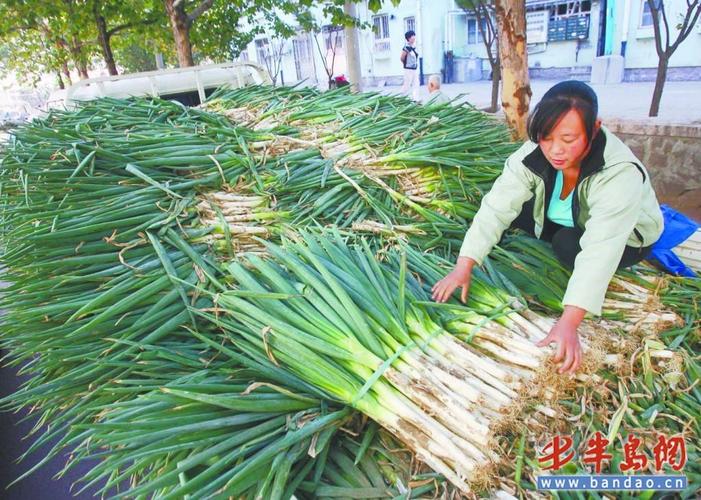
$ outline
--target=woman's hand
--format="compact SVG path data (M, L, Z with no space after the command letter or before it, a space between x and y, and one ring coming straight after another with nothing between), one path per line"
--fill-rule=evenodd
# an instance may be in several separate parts
M475 261L468 257L459 257L456 265L453 271L452 271L432 287L432 299L438 302L446 302L451 297L453 293L458 287L462 287L461 296L461 302L466 303L470 284L472 271Z
M567 373L574 374L581 364L582 358L582 354L581 345L577 333L577 329L586 313L586 310L573 306L565 306L565 310L560 318L545 338L537 344L541 348L554 342L558 345L556 354L553 358L555 362L563 362L558 370L559 374Z

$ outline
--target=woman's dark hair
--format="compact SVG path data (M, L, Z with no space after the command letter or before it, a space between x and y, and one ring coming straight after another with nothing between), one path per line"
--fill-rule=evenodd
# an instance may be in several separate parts
M408 41L411 37L416 35L415 31L411 30L410 30L405 33L405 39Z
M577 110L584 123L588 143L592 141L598 113L598 101L594 90L587 84L579 81L569 80L557 84L548 90L534 109L528 120L527 129L530 140L536 142L549 135L562 116L572 109Z

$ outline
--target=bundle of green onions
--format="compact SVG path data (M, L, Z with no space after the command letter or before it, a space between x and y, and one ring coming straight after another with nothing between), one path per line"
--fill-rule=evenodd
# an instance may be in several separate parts
M439 307L429 301L429 287L449 270L470 219L513 146L505 129L471 108L419 107L401 98L299 89L252 87L218 92L203 110L151 99L93 101L72 112L55 112L14 132L2 157L2 263L6 267L2 343L12 364L31 377L27 385L0 402L4 409L30 408L41 415L28 454L54 439L59 440L29 473L66 449L74 450L66 470L81 458L103 460L84 482L101 485L103 494L207 497L227 494L245 497L410 496L449 487L444 478L466 490L500 454L501 425L524 407L554 416L558 395L537 396L545 352L532 346L551 329L561 296L569 276L540 241L509 235L475 275L467 308L453 300ZM698 377L698 287L693 280L660 281L654 271L640 267L615 279L608 296L605 328L628 328L628 337L645 345L643 351L623 350L627 367L641 361L644 390L659 394L667 383L676 390L640 412L677 411L687 419L698 415L701 396L692 381ZM415 470L375 438L386 435L373 420L395 434L435 470ZM523 439L514 481L501 463L502 488L515 492L522 487ZM684 323L653 338L641 339L648 329L678 321L677 313ZM605 371L580 378L616 386L616 377ZM534 430L554 423L518 413ZM346 232L304 232L307 227L337 226ZM597 345L596 333L584 332L585 345ZM347 408L354 407L373 419L365 423ZM349 439L349 425L360 435Z
M540 327L511 309L511 298L476 285L472 295L481 306L457 313L447 328L478 340L475 346L460 341L443 329L425 303L429 295L408 272L406 256L388 255L400 268L376 261L367 243L348 247L338 233L301 233L283 239L283 246L265 243L272 261L248 254L243 263L233 262L227 266L237 288L214 295L215 314L205 313L205 318L220 327L233 344L250 355L267 356L271 362L321 390L327 397L359 409L411 447L422 460L466 492L470 480L494 458L490 447L490 426L498 422L504 409L515 402L523 382L533 377L543 355L527 341L546 335ZM510 330L476 311L488 305L494 317L495 308ZM418 263L420 253L412 256Z

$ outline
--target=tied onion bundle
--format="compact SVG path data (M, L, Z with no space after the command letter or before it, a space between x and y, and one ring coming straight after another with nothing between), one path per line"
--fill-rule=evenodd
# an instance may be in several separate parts
M507 324L524 327L510 330L475 311L465 311L450 322L448 328L480 340L474 347L458 340L439 324L440 319L426 307L427 292L407 271L406 256L389 255L400 268L376 261L366 242L349 248L338 233L302 233L283 239L282 247L265 242L271 261L247 254L242 263L232 262L226 266L237 287L217 293L214 298L217 314L205 314L207 319L221 328L235 346L252 356L267 357L271 362L323 391L325 396L360 410L410 446L423 461L464 491L469 491L469 481L494 458L490 446L490 426L497 424L504 409L515 401L524 381L533 377L543 355L529 343L529 333L543 339L545 332L510 308L511 299L476 285L473 294L478 301L484 289L482 308L487 304L503 313Z

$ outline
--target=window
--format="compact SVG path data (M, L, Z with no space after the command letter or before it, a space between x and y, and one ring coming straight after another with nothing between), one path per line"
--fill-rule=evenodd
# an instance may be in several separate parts
M412 17L408 17L404 18L404 23L405 33L409 31L416 31L416 28L415 17L411 16Z
M312 48L309 35L306 34L297 36L292 42L297 80L301 80L312 77L314 76L313 55Z
M375 34L375 40L385 40L390 38L389 29L389 16L386 14L380 14L382 15L373 16L373 30Z
M244 62L249 61L249 54L247 49L245 49L241 51L238 57L238 60Z
M388 14L380 14L382 15L373 16L373 29L375 37L375 45L374 43L375 52L388 52L391 50L390 45L389 20Z
M337 26L327 25L322 28L323 35L325 42L325 46L327 51L332 51L344 48L343 47L343 43L345 35L344 28L341 26Z
M262 64L266 62L270 56L270 51L269 42L267 38L263 38L255 41L256 50L257 58L257 62Z
M473 18L467 20L467 33L468 39L467 43L470 45L477 44L482 42L482 35L478 28L477 20ZM486 19L482 19L482 29L486 32L488 28Z
M642 2L641 14L640 25L641 28L647 28L653 26L653 19L649 4L648 4L647 0L641 0Z

